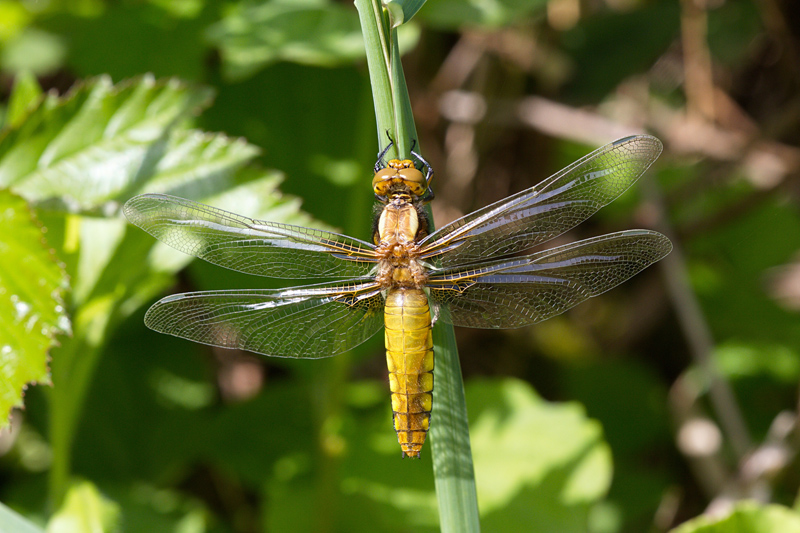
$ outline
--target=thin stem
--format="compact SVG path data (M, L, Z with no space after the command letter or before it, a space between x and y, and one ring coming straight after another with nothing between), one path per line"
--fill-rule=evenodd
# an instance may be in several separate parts
M93 306L84 306L76 311L73 322L75 327L73 337L64 340L61 347L53 355L51 369L55 386L49 392L49 419L50 443L53 453L53 460L49 475L48 486L49 504L54 511L60 506L69 486L71 474L72 445L82 409L97 366L104 342L112 325L113 302L108 300L99 302L95 301Z

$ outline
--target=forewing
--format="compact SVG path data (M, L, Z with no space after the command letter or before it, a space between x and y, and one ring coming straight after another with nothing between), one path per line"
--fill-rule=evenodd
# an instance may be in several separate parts
M430 276L428 282L429 294L435 305L448 305L451 323L458 326L482 328L515 328L529 325L559 314L592 296L598 295L622 283L668 254L672 248L671 241L661 234L645 230L631 230L580 241L527 256L466 267L441 270Z
M445 267L471 263L483 259L502 256L525 250L556 237L585 220L616 198L631 186L659 156L663 147L659 140L650 136L634 136L618 140L595 151L533 187L476 211L441 228L420 242L422 259L438 258L441 266Z
M316 278L325 277L354 278L366 276L375 265L374 245L354 238L329 232L291 225L256 220L185 199L161 194L145 194L133 198L126 203L123 209L128 220L173 248L220 266L245 273L278 278Z
M367 340L382 327L384 302L378 286L373 281L363 280L350 283L331 283L278 290L240 290L197 292L172 295L164 298L152 306L146 314L145 324L153 330L209 345L227 348L237 348L269 356L313 359L332 356L350 349Z

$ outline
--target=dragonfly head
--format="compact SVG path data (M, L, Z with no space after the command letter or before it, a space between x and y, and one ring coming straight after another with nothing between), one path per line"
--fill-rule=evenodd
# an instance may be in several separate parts
M415 166L413 161L408 159L403 160L393 159L388 162L386 167L376 172L372 183L375 194L380 197L385 197L389 195L394 191L403 191L419 197L424 195L428 185L425 175L419 170Z

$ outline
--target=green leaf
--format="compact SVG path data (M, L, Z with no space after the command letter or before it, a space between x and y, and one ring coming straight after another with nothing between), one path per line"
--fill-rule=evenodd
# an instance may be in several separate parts
M0 531L18 533L44 533L44 530L37 525L29 521L24 517L20 515L1 503L0 504Z
M778 505L765 505L750 501L736 503L732 513L724 518L703 516L691 520L672 530L673 533L800 533L800 514L788 508Z
M404 24L410 21L412 18L421 8L425 4L427 0L384 0L384 5L389 12L392 19L392 23L394 27Z
M62 299L67 280L64 270L44 242L43 229L36 221L24 200L3 190L0 194L0 247L0 364L3 386L0 390L0 427L6 426L11 408L22 405L22 394L28 383L50 383L47 360L48 351L56 344L55 336L70 329L69 321L65 313Z
M102 495L92 483L84 481L73 485L68 492L62 506L49 522L46 531L52 533L102 532L115 530L118 524L119 512L119 506Z
M260 179L266 177L271 180L270 175L265 176L263 171L255 175L250 171L242 171L260 152L259 148L241 139L232 139L223 134L202 132L198 130L177 129L166 138L160 139L150 150L150 160L140 170L136 185L131 186L126 197L139 192L158 192L199 199L212 193L235 185L243 180Z
M327 67L349 63L363 56L364 48L356 13L352 8L319 0L291 1L284 0L265 3L244 2L238 5L221 21L209 28L207 38L221 50L224 73L232 79L247 77L272 62L287 61Z
M486 530L505 531L538 531L581 532L585 530L590 505L602 497L608 489L611 481L611 450L604 441L600 424L587 418L580 404L552 404L542 400L525 382L510 380L470 383L467 387L467 400L471 415L470 429L481 513Z
M148 75L140 79L114 86L108 77L97 78L73 89L67 97L59 98L51 95L17 128L5 131L0 138L0 186L9 187L33 203L49 200L57 205L74 210L96 209L103 202L116 198L132 188L153 163L161 158L167 133L179 119L209 103L211 94L207 89L189 87L175 80L159 82Z
M42 93L42 90L35 76L29 71L24 71L16 76L5 119L5 127L14 127L20 124L40 101Z
M188 129L186 115L209 102L210 91L171 81L159 82L149 76L113 86L106 76L81 85L64 98L50 96L16 128L4 131L0 140L0 182L49 207L43 214L61 250L76 289L72 296L74 335L53 351L52 372L55 386L50 392L49 434L54 457L50 477L50 497L53 502L61 502L70 478L71 445L94 371L108 339L122 320L146 304L172 282L170 275L191 261L191 257L167 248L117 215L120 204L136 193L158 191L214 203L247 216L311 225L315 222L299 211L299 200L279 194L280 174L251 165L260 150L240 139Z
M433 26L445 29L457 29L462 26L492 28L498 28L505 25L515 24L544 10L547 4L546 0L427 0L426 9L420 13L420 17Z

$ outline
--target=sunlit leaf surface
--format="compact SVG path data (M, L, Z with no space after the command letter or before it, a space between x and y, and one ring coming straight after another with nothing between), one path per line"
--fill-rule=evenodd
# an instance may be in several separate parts
M0 426L5 425L11 408L22 404L22 394L28 383L50 383L47 356L49 350L56 342L56 334L69 331L70 325L63 306L62 295L68 281L64 269L46 246L41 226L32 218L32 214L24 200L7 192L1 192L0 197L0 303Z
M51 95L17 128L4 131L0 138L0 186L9 188L33 202L47 201L74 211L90 209L135 189L153 173L154 166L178 166L179 162L164 161L165 150L179 142L185 156L194 155L201 148L208 149L209 140L197 136L171 140L164 135L182 116L208 103L211 91L190 87L174 80L159 82L148 76L127 83L114 85L108 77L98 78L74 89L64 99ZM170 155L179 159L178 151L174 150Z
M483 525L491 531L538 531L585 532L589 504L603 497L611 482L611 456L599 423L588 418L581 405L549 403L540 398L530 386L516 379L494 382L468 383L466 390L470 419L470 429L479 502Z
M117 504L103 496L94 484L84 481L72 486L67 495L61 508L50 520L46 529L47 533L66 533L89 532L112 531L118 529L119 509Z
M29 72L24 72L15 77L13 90L9 100L7 113L4 126L13 127L21 123L39 102L42 97L42 90L34 76Z
M762 505L755 502L740 502L735 507L732 513L728 516L721 518L702 516L689 521L677 528L673 529L671 533L732 533L736 532L747 533L800 533L800 514L786 507L778 505Z

